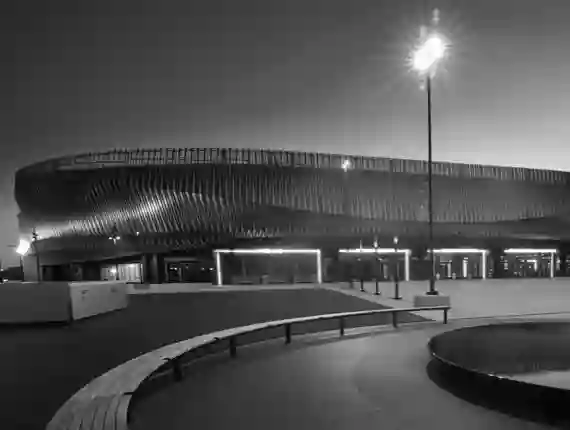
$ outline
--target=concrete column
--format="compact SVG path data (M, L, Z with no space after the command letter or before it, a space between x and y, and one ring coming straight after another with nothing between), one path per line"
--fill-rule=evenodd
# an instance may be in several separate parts
M316 264L317 278L317 282L318 284L322 284L322 253L320 249L316 254Z
M556 255L555 253L551 253L550 256L550 277L551 279L555 277L555 269L556 259Z
M484 281L486 279L487 265L487 253L486 251L482 251L481 256L481 277Z
M216 284L219 286L223 285L223 277L221 256L220 252L218 252L214 251L214 257L216 276Z
M160 282L158 263L158 254L144 254L141 261L142 267L143 281L144 283L155 284Z

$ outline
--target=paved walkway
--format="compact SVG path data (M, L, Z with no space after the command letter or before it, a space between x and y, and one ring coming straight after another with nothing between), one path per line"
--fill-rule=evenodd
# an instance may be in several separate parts
M264 349L260 346L242 349L238 360L222 359L196 365L181 384L172 385L141 400L132 412L131 429L137 430L205 428L218 430L236 428L285 430L294 429L369 429L373 428L410 430L441 429L479 430L540 429L550 428L545 425L524 421L468 403L439 388L428 376L427 368L430 359L425 347L430 337L452 327L438 324L423 323L412 327L380 330L376 335L295 346L301 340L295 340L291 347L285 347L281 344ZM454 326L466 325L458 322Z
M0 428L8 430L42 430L61 405L85 384L110 369L130 359L164 345L214 331L269 320L336 312L372 309L378 305L327 291L311 289L291 290L187 294L133 296L128 309L77 322L70 326L0 327Z
M570 315L570 281L567 277L552 280L544 279L523 279L452 281L441 281L436 284L438 291L442 294L450 296L452 309L449 314L450 319L479 318L484 317L547 314ZM336 284L323 284L325 288L331 289L389 307L408 307L413 306L413 296L426 293L428 286L427 282L405 282L400 284L400 293L403 300L394 300L394 283L383 282L379 284L380 297L374 295L375 283L365 283L366 293L360 293L360 284L355 283L353 288L349 288L348 283ZM429 313L418 313L423 317L432 319L441 319L442 316Z

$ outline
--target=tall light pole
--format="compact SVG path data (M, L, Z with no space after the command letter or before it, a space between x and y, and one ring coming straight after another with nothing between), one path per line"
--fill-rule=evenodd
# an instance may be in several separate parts
M37 281L40 282L42 281L42 274L38 244L39 236L37 232L35 226L32 232L32 242L36 259L36 263Z
M341 167L343 171L342 188L342 217L349 217L350 215L349 199L348 186L348 179L349 171L352 165L351 161L347 158L342 160ZM348 270L349 284L350 288L353 288L353 278L352 276L353 272L353 268L352 261L348 260L348 267L345 265L342 266ZM348 237L345 232L341 231L342 238ZM346 218L344 222L345 227L350 222Z
M394 283L394 297L392 297L396 300L401 300L402 298L399 291L399 266L398 251L399 253L398 246L399 239L396 235L393 239L394 247L395 264Z
M435 287L435 261L433 237L433 176L432 167L433 163L432 152L432 102L431 97L432 83L432 79L435 75L437 66L446 53L446 43L442 36L435 32L435 26L439 19L439 13L435 9L433 15L432 26L428 29L422 29L421 39L421 43L413 53L412 58L412 66L425 81L427 96L427 104L428 110L427 114L428 130L428 204L429 254L431 270L430 274L428 295L435 295L439 294Z
M379 275L378 270L379 272L379 263L378 248L379 242L378 244L378 239L379 238L375 237L373 245L374 247L375 261L374 259L375 265L374 269L375 277L375 295L380 295L379 288L379 278L378 280Z

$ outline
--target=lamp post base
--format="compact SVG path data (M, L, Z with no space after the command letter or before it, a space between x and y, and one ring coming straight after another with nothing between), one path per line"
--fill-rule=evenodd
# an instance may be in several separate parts
M435 295L439 295L439 293L436 289L435 284L435 278L433 277L431 277L429 281L429 288L427 292L426 291L426 295L434 296Z

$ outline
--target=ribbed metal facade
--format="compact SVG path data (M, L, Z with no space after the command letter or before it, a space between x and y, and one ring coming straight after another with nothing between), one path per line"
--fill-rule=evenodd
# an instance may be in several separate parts
M54 159L21 169L16 173L15 196L21 211L19 218L21 233L28 236L34 227L43 239L40 243L43 250L90 249L108 255L108 236L115 233L130 239L141 252L151 248L178 249L223 245L239 239L344 237L354 239L376 235L399 235L410 239L425 240L427 218L427 163L420 161L297 152L223 149L164 149L153 150L119 150ZM554 241L570 235L565 223L570 210L570 174L556 171L446 163L434 163L434 216L437 236L460 236L467 239L540 237ZM351 168L346 172L340 167L348 158Z

